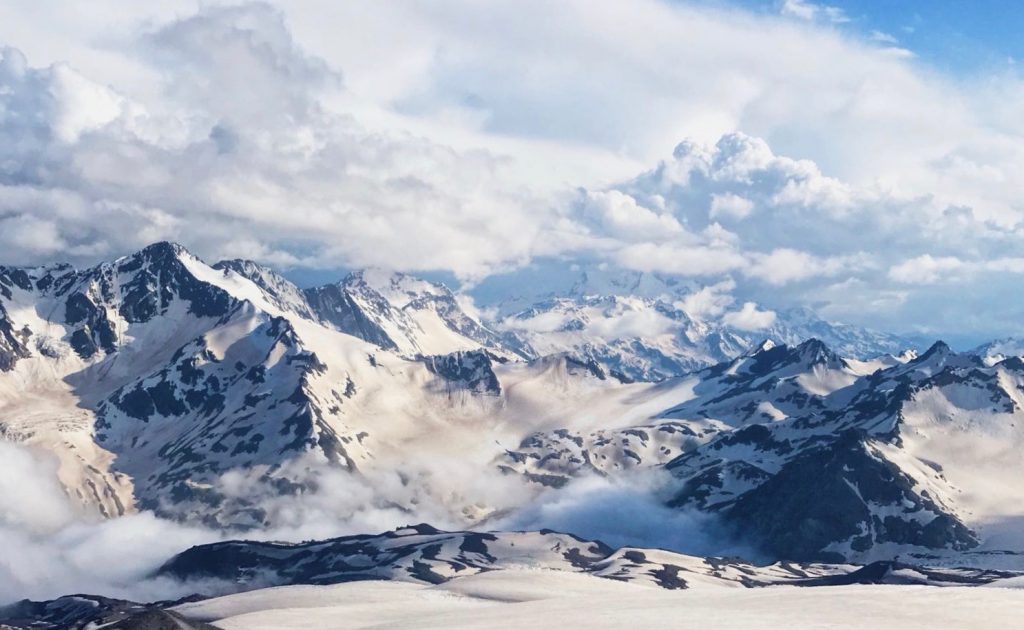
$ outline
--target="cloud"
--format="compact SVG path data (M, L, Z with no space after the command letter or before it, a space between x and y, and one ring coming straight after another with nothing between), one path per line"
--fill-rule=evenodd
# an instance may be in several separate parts
M663 334L679 332L679 323L654 310L627 310L623 312L598 319L588 324L585 331L588 336L593 335L596 339L614 340L618 339L653 338Z
M780 14L808 21L823 21L835 24L845 23L850 21L843 10L837 7L812 2L808 0L783 0L780 9Z
M71 502L56 477L56 462L47 454L19 444L0 440L0 561L0 606L22 598L47 599L80 592L145 601L177 598L197 592L220 593L231 589L230 585L211 583L183 583L149 577L166 559L194 545L241 537L258 540L298 541L387 531L415 522L428 522L440 528L463 529L473 524L472 511L488 516L487 507L506 514L528 503L536 491L518 477L505 475L487 464L470 459L439 458L421 466L395 460L356 475L304 457L286 462L272 470L261 467L226 472L213 486L223 498L220 508L260 514L262 520L255 529L239 531L159 518L149 511L106 520L92 520ZM265 479L268 474L300 484L308 490L295 494L282 493ZM216 522L208 512L204 524Z
M786 248L774 249L769 254L754 254L752 265L744 272L749 276L757 278L775 286L817 277L833 276L845 272L849 275L853 272L861 269L864 265L862 257L852 256L818 257L805 252Z
M921 256L905 261L890 268L888 276L897 282L908 284L921 284L934 283L946 275L964 268L966 264L958 258L952 256L936 257L926 254Z
M608 477L584 477L574 480L565 488L542 495L537 501L499 521L497 525L503 529L520 530L547 529L573 533L585 538L599 540L614 547L632 546L659 548L695 555L727 555L755 558L759 555L752 549L741 547L724 535L722 526L714 517L682 509L666 507L665 491L671 476L663 470L649 469Z
M0 219L9 222L4 263L40 263L58 249L89 258L119 254L157 239L180 239L203 254L228 255L247 249L265 260L312 266L378 265L410 269L448 269L469 277L529 256L538 243L539 231L557 228L558 216L531 206L529 195L509 188L501 181L502 159L483 150L461 152L419 136L370 132L346 115L328 112L320 102L340 87L340 76L322 60L306 54L292 38L279 11L264 4L207 8L194 15L156 27L140 37L139 54L160 76L160 103L140 103L89 80L63 64L34 69L19 51L4 49L0 74Z
M894 36L888 33L877 30L873 30L868 34L872 40L883 44L894 45L899 43L898 39Z
M366 7L285 3L131 5L99 0L85 16L18 0L0 6L0 40L11 45L0 54L0 244L6 265L49 262L59 253L76 264L96 263L162 238L179 240L207 259L244 255L278 266L326 269L372 265L411 270L445 270L472 281L542 259L592 261L719 282L729 275L738 281L737 298L778 306L813 304L840 318L894 329L919 324L931 297L884 271L923 255L977 261L955 279L986 273L1012 275L984 262L1022 245L1021 185L1014 176L1024 165L1019 110L1024 84L1013 73L954 78L885 47L892 43L850 25L834 27L844 16L826 3L778 2L778 14L711 7L704 3L639 0L626 7L573 0L557 4L528 0L509 7L441 0L427 4L398 0ZM827 287L855 280L889 306L869 314ZM994 300L991 330L1011 328L1013 305Z
M983 273L997 273L1024 274L1024 257L1002 257L989 260L964 260L955 256L934 256L926 254L902 262L891 267L888 273L892 280L905 284L931 284L957 281Z
M700 245L686 245L639 243L624 247L615 254L616 262L627 268L642 271L658 271L687 276L710 276L723 274L744 266L746 261L741 254L727 247L716 247Z
M0 477L0 527L19 528L38 534L49 534L70 523L74 517L57 479L57 464L55 456L51 462L44 453L35 453L27 449L5 441L0 441L0 459L3 463L3 473Z
M30 214L16 214L11 216L0 218L0 243L8 246L12 249L17 248L33 254L50 255L66 249L67 245L62 236L58 224L53 220L42 219Z
M594 216L603 231L617 239L628 241L664 241L684 233L684 229L671 214L659 213L638 204L635 198L616 190L605 191L591 192L584 191L584 213Z
M723 322L727 325L740 330L751 331L763 330L771 326L776 321L776 313L769 310L759 310L756 304L752 302L745 302L740 310L727 313L723 316Z
M742 219L746 217L753 211L754 205L751 201L741 196L730 193L712 194L711 203L709 214L710 218L715 219L721 217L730 217L736 219Z
M5 551L0 557L0 605L25 597L53 597L67 593L106 591L110 595L130 593L144 597L168 591L168 584L140 586L139 582L171 555L197 542L210 540L214 535L190 527L160 521L146 514L99 522L89 522L77 513L57 480L57 464L48 453L0 440L0 545ZM170 592L180 597L188 592L172 586Z
M730 293L736 288L736 282L729 278L721 282L705 286L687 295L678 303L678 307L692 317L699 319L716 318L724 313L725 311L736 299Z

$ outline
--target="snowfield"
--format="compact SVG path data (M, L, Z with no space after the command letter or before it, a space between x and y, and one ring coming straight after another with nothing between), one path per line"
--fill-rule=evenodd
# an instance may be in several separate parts
M976 628L981 618L986 628L1018 628L1024 616L1024 597L1017 589L910 586L851 586L812 588L781 586L757 589L728 588L670 591L566 572L522 569L491 572L455 579L437 586L392 582L362 582L323 586L293 586L259 590L180 606L173 610L189 620L210 622L226 630L401 628L521 628L533 630L575 628L786 628Z

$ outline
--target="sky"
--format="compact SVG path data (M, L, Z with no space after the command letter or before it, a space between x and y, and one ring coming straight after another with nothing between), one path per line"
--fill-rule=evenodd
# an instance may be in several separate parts
M0 263L24 265L63 260L83 265L127 253L156 240L174 239L205 258L248 257L308 279L369 265L455 278L469 288L503 275L572 264L674 275L709 288L718 300L762 310L808 305L829 319L967 341L1018 334L1024 310L1015 296L1024 288L1024 184L1018 176L1024 166L1021 13L1009 2L748 0L542 0L339 3L322 0L236 3L184 0L151 3L9 0L0 9Z
M843 30L906 49L935 68L946 72L963 73L992 70L1011 65L1024 58L1024 44L1018 36L1024 23L1019 3L1009 0L980 0L976 2L917 0L837 0L827 3L795 2L774 2L762 0L743 0L739 2L712 0L705 6L717 7L738 6L751 11L766 13L778 12L796 15L811 13L818 21L829 22Z

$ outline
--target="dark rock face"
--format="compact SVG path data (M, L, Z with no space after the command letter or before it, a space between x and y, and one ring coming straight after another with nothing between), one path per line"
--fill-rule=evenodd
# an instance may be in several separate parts
M968 411L987 414L1016 413L1017 406L997 371L1013 370L1013 364L982 368L975 358L955 354L940 342L916 359L861 377L829 393L808 394L797 387L797 379L814 374L842 371L845 363L820 343L812 340L794 348L762 349L743 362L707 369L696 389L699 397L666 413L671 417L727 418L734 427L666 464L680 480L679 491L669 505L710 511L721 515L739 536L759 544L766 555L781 559L836 561L870 555L877 545L922 550L966 551L980 542L958 515L954 490L941 473L941 466L928 462L904 469L886 454L903 448L904 410L926 392L950 387L971 400ZM763 418L756 413L764 401L785 412L784 418Z
M121 287L123 297L119 310L126 321L132 323L149 321L154 316L164 314L176 296L189 303L189 312L199 317L219 318L226 315L233 302L232 298L219 287L196 279L183 264L180 257L188 254L180 245L164 242L149 246L116 267L116 272L122 274L135 272L130 281ZM101 284L103 293L107 291L106 283L113 279L104 274Z
M520 442L517 448L507 450L497 466L506 473L520 474L530 481L553 487L565 486L572 478L585 474L607 475L642 466L656 466L692 449L711 438L715 432L679 422L669 421L653 425L599 430L583 433L566 429L558 429L530 434Z
M892 543L938 549L966 550L979 544L976 536L957 519L915 488L913 481L872 447L864 435L849 430L828 446L812 450L790 461L776 474L754 489L740 496L724 515L740 534L756 540L772 556L801 561L842 562L845 556L842 550L828 551L830 545L846 540L854 551L865 551L874 544ZM893 511L895 515L880 517L878 512Z
M129 257L79 273L67 293L65 315L67 323L77 327L71 338L72 347L85 359L101 351L108 354L114 352L118 341L113 323L108 319L108 309L113 308L129 324L145 323L160 315L165 315L175 299L182 299L188 306L188 312L198 317L219 318L226 316L235 302L225 291L213 285L199 280L192 275L181 259L189 254L177 244L163 242L152 245Z
M32 332L26 329L16 330L14 325L10 320L1 299L11 299L14 290L30 291L32 287L31 281L25 270L0 267L0 372L11 371L19 360L31 356L26 343Z
M189 254L180 245L164 242L149 246L134 255L79 272L64 264L31 270L0 270L0 295L9 299L13 287L62 301L61 317L70 328L67 340L74 351L84 359L115 352L119 341L115 323L111 321L111 313L115 312L128 324L146 323L157 316L166 314L174 300L179 299L187 304L189 313L198 317L223 318L236 303L223 289L193 277L182 260ZM8 354L3 347L0 341L0 353ZM5 336L0 322L0 339Z
M670 507L696 507L703 510L716 511L729 504L728 500L722 501L720 497L724 494L731 494L728 489L745 488L756 487L769 479L771 475L756 466L743 461L732 461L730 462L719 462L708 467L686 480L676 498L669 502Z
M53 600L40 602L24 600L0 609L0 627L21 629L52 630L82 630L101 627L119 630L215 630L213 625L186 620L176 613L164 609L186 601L150 603L145 604L93 595L70 595Z
M109 354L116 350L116 334L113 323L109 321L106 309L95 303L84 293L72 293L67 299L65 306L65 321L69 324L77 327L71 335L70 342L73 349L84 359L88 359L102 351Z
M5 308L0 303L0 371L9 371L13 369L18 360L30 356L26 342L31 333L26 330L16 331L8 318Z
M799 384L797 377L802 374L817 372L843 374L849 370L848 364L817 340L812 339L794 347L780 345L769 347L764 345L745 356L697 372L701 382L695 387L696 398L664 412L660 416L672 418L715 417L737 426L774 420L761 409L760 403L769 403L786 415L804 415L825 410L825 396L808 391Z
M422 312L429 312L451 331L486 348L499 352L509 352L522 355L524 351L514 336L500 335L486 328L464 312L454 294L442 285L418 280L402 274L395 274L374 280L384 286L377 286L368 281L366 272L354 272L339 283L305 290L305 298L320 321L342 332L358 337L385 349L402 352L409 356L421 354L418 342L424 333L415 317Z
M251 363L225 361L210 351L202 337L178 350L166 365L119 388L97 407L96 440L104 447L120 455L114 467L139 479L143 470L150 473L136 489L141 507L175 518L192 513L208 512L212 525L245 527L259 524L259 515L248 514L245 505L226 505L215 488L196 483L209 484L228 469L248 469L257 464L273 465L313 449L344 468L353 468L344 443L356 438L336 435L324 418L331 412L309 394L309 379L324 373L326 368L316 355L303 349L288 320L272 318L249 334ZM286 480L267 477L264 482L278 491L290 494L303 489L273 486ZM343 390L332 391L336 401L344 400Z
M368 316L341 284L330 284L322 287L307 289L304 293L312 311L323 321L331 325L340 331L362 339L384 349L392 350L397 349L397 345L377 322ZM382 312L386 312L389 306L384 299L372 303Z
M588 374L600 380L605 380L609 377L602 365L592 358L578 358L567 354L564 359L566 364L566 368L569 373L582 375Z
M631 548L615 550L602 543L548 530L536 532L445 532L423 524L373 536L361 535L294 544L241 541L224 542L194 547L170 559L156 574L181 580L222 580L242 590L270 585L329 584L363 580L410 579L433 584L476 573L521 566L522 557L529 557L543 566L586 573L605 578L630 582L640 581L672 590L688 588L689 577L714 578L751 588L779 584L810 586L861 583L979 585L1021 574L1012 572L971 569L927 568L881 562L851 570L846 566L793 562L760 567L735 558L698 558L665 552ZM891 575L894 568L913 569L902 577Z
M445 382L450 392L456 390L491 396L500 396L502 389L492 366L492 356L487 352L482 350L459 352L446 355L423 357L423 361L428 370L442 378Z
M915 585L944 586L977 586L990 584L994 581L1016 577L1019 573L995 570L964 568L934 568L917 566L895 561L877 561L856 569L851 572L792 581L793 586L809 587L818 586L841 586L859 584Z
M576 572L621 582L646 584L669 590L690 589L691 578L704 582L718 581L724 586L755 588L777 585L809 587L867 584L950 586L977 586L1022 576L1019 572L961 568L930 568L888 561L856 567L788 562L759 567L734 558L699 558L658 550L627 548L614 550L601 543L547 530L536 532L445 532L423 524L373 536L353 536L295 544L231 541L193 547L167 561L154 576L190 581L204 592L181 600L145 604L90 595L74 595L43 602L25 600L0 609L0 628L54 629L116 628L134 630L212 630L213 626L185 619L173 610L174 606L218 594L297 584L323 585L365 580L413 580L434 585L459 577L520 566L527 557L548 568Z

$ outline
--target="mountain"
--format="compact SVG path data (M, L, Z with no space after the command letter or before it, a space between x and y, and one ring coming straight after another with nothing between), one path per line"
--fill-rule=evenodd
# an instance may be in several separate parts
M485 327L463 310L454 294L444 285L419 279L403 274L371 269L352 273L340 283L307 290L306 296L321 321L341 331L364 339L381 347L407 355L436 355L485 347L512 356L522 353L517 340L501 336Z
M972 513L956 484L969 481L949 471L949 433L960 433L955 423L986 423L985 429L973 432L975 441L1019 412L1013 401L1019 398L1015 365L984 369L973 357L955 354L940 342L913 361L877 372L800 403L775 420L748 425L720 436L666 465L684 482L675 505L693 505L720 513L745 537L757 539L768 552L794 558L862 558L885 553L894 548L963 551L979 546L978 534L966 525ZM986 450L977 445L963 453L976 466L983 466Z
M1008 563L1024 545L1016 534L1022 495L1007 472L1020 471L1024 365L1019 358L983 359L980 352L957 354L940 342L925 352L854 359L816 338L789 344L715 328L662 301L639 297L570 296L544 302L518 316L518 330L477 317L444 285L371 269L324 287L303 289L253 262L234 260L208 265L178 245L160 242L132 255L80 271L60 264L28 269L0 268L0 436L55 455L59 480L82 512L107 518L149 509L159 516L233 530L272 527L300 513L303 500L344 487L349 513L427 514L445 528L483 527L586 476L615 477L638 493L651 493L631 475L645 469L661 474L665 504L719 522L716 535L730 535L770 559L831 562L936 557L988 564L1002 550ZM819 328L852 345L897 343L856 329L826 325L802 312L790 316L794 328L775 327L776 336Z
M495 326L520 337L535 355L542 356L566 352L581 360L595 361L621 380L654 381L680 375L736 355L750 344L749 340L734 333L716 331L692 318L683 311L663 301L611 295L551 299L514 314Z
M566 265L563 261L542 259L512 271L491 275L474 284L467 292L480 307L495 313L495 318L500 320L527 310L535 305L561 299L578 300L595 296L607 296L632 297L653 300L669 296L683 296L700 290L702 286L696 280L657 273L632 271L599 265Z
M228 498L218 486L228 471L253 471L274 492L300 493L316 481L286 474L286 468L330 467L355 472L366 463L428 430L432 416L438 424L459 413L452 393L479 387L463 366L486 375L490 363L514 355L498 338L460 308L455 298L445 287L400 276L385 279L376 274L354 274L339 285L304 292L273 272L242 260L208 266L176 244L159 243L127 257L81 271L62 265L28 269L0 269L0 310L3 314L0 432L5 438L42 447L58 454L61 481L84 507L109 517L144 508L170 515L192 515L215 524L256 525L266 518L248 497ZM325 295L343 295L342 302L330 303ZM351 307L342 317L338 303Z
M672 594L677 607L690 600L684 598L693 591L704 597L772 586L825 587L874 584L955 587L1010 584L1024 575L1018 572L917 566L894 562L881 562L870 565L778 563L760 566L729 558L704 558L645 548L612 549L602 543L552 531L514 532L447 532L422 524L375 535L363 535L294 544L232 541L194 547L169 559L152 578L193 583L200 592L185 600L145 604L91 595L75 595L44 602L21 601L0 609L0 623L12 628L207 628L227 611L238 611L241 602L261 601L261 610L292 606L305 610L316 605L337 605L347 600L344 589L358 583L378 585L381 606L393 606L403 584L412 587L447 587L461 599L495 596L495 586L506 579L517 585L519 578L543 592L545 580L555 578L564 587L544 592L544 598L575 596L594 587L608 595L619 591L633 598L656 592ZM507 590L502 601L519 602L532 590L521 587ZM565 592L567 583L576 587Z
M93 595L80 594L64 596L50 601L40 601L23 600L0 608L0 623L3 628L53 630L83 630L102 627L124 630L214 630L215 626L201 622L189 621L168 608L183 604L184 600L144 603Z
M1019 358L1024 357L1024 340L1013 338L1004 338L986 343L971 350L970 354L974 355L980 358L986 365L990 366L1010 358Z
M838 564L784 562L758 566L733 558L696 557L661 550L627 547L614 549L601 542L548 530L519 532L451 532L420 524L376 535L362 535L293 544L232 541L193 547L168 560L154 576L186 581L230 584L231 590L298 584L330 584L366 580L414 581L436 584L478 573L519 568L526 558L533 569L584 573L607 579L675 590L733 587L755 588L776 585L813 586L844 583L983 584L1024 574L1016 572L915 567L881 563L868 567ZM893 574L894 569L905 569L903 578Z
M605 295L580 295L547 299L493 323L493 327L520 338L536 357L565 352L581 360L594 361L618 378L639 381L656 381L679 376L738 357L760 342L770 340L776 343L794 345L811 338L820 339L845 357L853 359L873 359L881 355L901 353L915 344L901 337L821 320L807 309L795 308L779 312L774 323L767 328L753 332L729 326L719 319L706 320L694 317L681 308L679 300L609 294Z
M1015 532L1023 517L1017 507L1024 496L1006 473L1021 470L1020 448L1024 434L1024 362L1014 357L988 366L974 353L955 353L940 341L919 356L878 362L880 366L865 375L864 365L845 361L817 339L792 347L766 344L748 355L693 374L672 387L689 389L691 395L641 424L585 434L556 429L529 437L516 449L510 449L503 464L510 470L559 486L588 470L610 475L628 461L631 467L664 465L677 479L671 506L716 515L733 537L756 545L767 557L836 562L846 560L865 562L899 556L923 558L957 558L956 562L983 563L1024 543Z
M811 339L795 347L776 345L768 339L737 358L661 384L656 391L667 396L658 398L667 405L653 413L644 424L581 432L561 428L528 436L517 448L507 451L504 466L508 469L554 485L564 485L572 477L589 471L608 474L621 470L666 464L716 437L753 424L775 421L824 409L831 393L849 386L860 378L859 369L837 355L819 340ZM679 404L668 406L668 396L681 400Z

